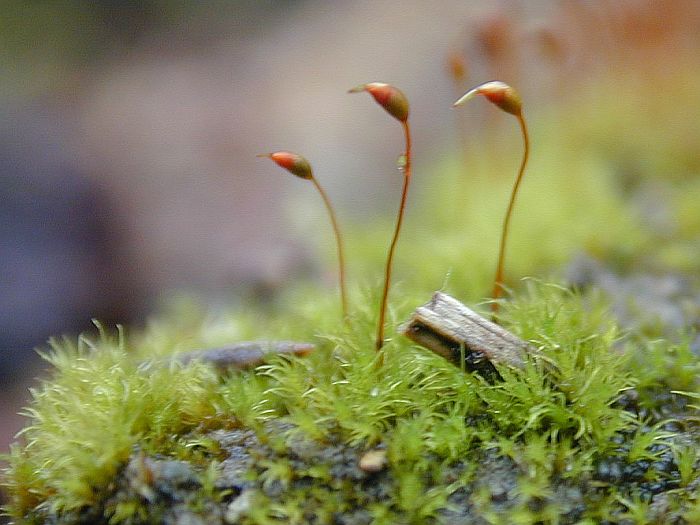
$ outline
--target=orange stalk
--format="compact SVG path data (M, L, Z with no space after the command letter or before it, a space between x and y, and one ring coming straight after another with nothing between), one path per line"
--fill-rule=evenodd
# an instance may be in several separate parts
M494 280L494 284L492 293L493 301L491 307L494 316L498 313L499 305L498 300L501 296L503 292L505 254L510 222L516 198L524 173L529 156L529 137L525 119L521 112L516 115L520 125L524 143L524 151L522 160L517 177L514 184L507 209L502 228L497 268Z
M389 250L384 274L385 280L382 294L375 346L377 351L382 349L384 342L384 329L387 303L392 271L393 259L403 220L406 204L407 197L411 176L411 141L410 128L407 120L403 120L402 125L404 130L406 147L405 151L404 180L400 205L395 229Z
M336 240L338 261L339 261L339 280L341 300L343 315L346 322L349 320L346 286L345 265L345 261L342 237L340 231L334 210L326 193L315 177L310 179L320 194L323 200L330 217L332 226Z
M310 180L319 192L326 208L329 214L336 241L339 265L339 273L341 304L343 313L343 317L346 323L349 321L347 298L345 280L345 264L342 238L333 207L326 193L314 176L310 165L304 157L295 153L284 151L280 151L272 153L258 155L258 157L268 157L280 166L301 179Z
M396 225L388 253L384 275L384 284L381 298L375 346L378 353L384 345L384 329L394 255L403 220L411 174L411 141L410 128L408 123L409 111L409 103L402 91L386 83L373 82L360 85L350 90L350 93L368 92L381 107L393 117L401 122L404 131L406 147L403 166L404 180L400 205ZM380 354L378 364L383 365L383 354Z
M526 122L523 115L521 98L514 88L498 80L483 83L467 92L454 103L453 107L459 106L478 95L482 95L502 110L515 116L518 120L521 128L524 144L524 153L518 174L512 190L502 228L497 266L492 294L493 300L491 308L494 318L499 310L499 299L503 291L505 253L510 222L517 194L522 180L529 155L529 140Z

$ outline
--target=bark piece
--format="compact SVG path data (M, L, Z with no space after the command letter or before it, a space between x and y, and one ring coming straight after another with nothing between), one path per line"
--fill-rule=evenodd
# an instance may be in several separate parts
M488 378L498 377L495 364L503 364L518 368L523 368L526 353L534 350L530 345L498 325L486 319L447 294L436 292L430 302L417 308L409 320L400 327L399 331L418 344L440 355L456 366L463 367L469 371L475 371Z

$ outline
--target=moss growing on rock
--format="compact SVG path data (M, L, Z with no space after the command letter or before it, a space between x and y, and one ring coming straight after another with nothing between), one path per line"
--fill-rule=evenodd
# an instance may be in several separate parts
M104 335L94 341L60 342L47 357L54 366L53 376L34 391L29 424L12 453L6 479L12 498L9 511L16 520L29 522L92 523L173 522L184 513L212 523L561 523L640 522L634 516L687 524L697 510L697 430L687 398L671 390L697 391L698 366L684 347L622 340L601 299L533 281L503 311L505 325L542 351L521 370L499 369L504 381L492 384L467 374L401 338L387 343L384 367L378 368L371 340L372 318L356 319L354 331L317 339L320 348L308 357L275 357L253 372L233 373L219 379L205 364L163 365L161 360L143 360L154 334L134 336L131 343ZM387 466L371 473L359 468L363 453L385 449ZM675 396L673 415L663 412L670 396ZM630 356L666 366L640 365Z

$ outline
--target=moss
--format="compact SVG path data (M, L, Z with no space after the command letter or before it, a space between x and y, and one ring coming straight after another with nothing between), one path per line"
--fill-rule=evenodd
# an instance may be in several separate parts
M31 422L22 432L27 445L21 450L14 448L12 461L23 461L22 472L33 481L27 487L17 484L15 493L28 505L39 504L48 494L55 495L50 506L54 511L71 511L92 503L99 498L128 458L133 446L138 444L148 450L172 449L171 438L199 424L215 412L209 395L216 378L212 371L200 366L186 369L175 366L158 368L129 359L123 336L112 338L103 329L95 342L81 336L75 344L67 340L53 342L54 351L44 355L54 369L53 378L32 391L33 405L25 411ZM40 485L42 490L33 490Z
M96 508L113 523L138 523L149 504L148 487L157 486L151 465L142 476L142 486L132 482L138 458L171 458L191 465L196 496L179 496L195 514L216 507L220 520L229 498L253 489L255 503L240 523L328 523L353 517L359 523L499 522L506 511L513 523L573 523L577 520L636 519L655 495L678 489L677 513L696 513L688 487L698 482L697 458L689 450L696 437L679 427L669 432L667 420L652 425L620 400L634 387L639 392L697 391L697 375L684 368L693 366L689 359L663 359L685 349L684 344L670 348L656 341L646 345L648 367L633 366L630 351L620 351L621 337L600 298L533 281L504 310L504 324L539 348L541 354L520 371L500 369L504 381L493 384L467 375L426 351L398 338L387 345L385 365L378 369L371 341L371 318L355 319L353 330L319 339L319 349L307 358L275 358L255 371L218 378L204 365L164 365L162 360L143 361L141 355L152 342L153 332L134 337L131 344L103 333L98 339L56 343L47 357L55 368L52 377L34 391L29 424L11 455L7 479L12 501L9 509L14 518L43 521L52 516L68 523ZM212 429L251 428L255 440L247 445L246 481L218 487L216 462L231 456ZM364 450L385 446L389 467L377 475L362 472L357 465ZM679 421L690 415L680 406ZM641 395L636 406L650 403Z

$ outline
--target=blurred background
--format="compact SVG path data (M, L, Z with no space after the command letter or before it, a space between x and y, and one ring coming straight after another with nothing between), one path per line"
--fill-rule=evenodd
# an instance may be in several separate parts
M423 1L217 0L206 2L92 0L4 1L0 15L0 326L0 453L23 423L16 414L27 399L27 383L39 373L36 351L50 336L90 330L92 319L138 326L172 296L195 296L208 306L271 300L284 283L304 278L334 285L334 268L318 262L319 241L307 232L325 213L312 189L255 154L284 149L305 154L336 204L342 221L361 229L384 215L393 216L400 181L377 176L402 150L400 130L370 101L344 94L351 86L380 80L399 86L411 100L418 191L429 189L433 166L445 158L459 158L462 142L476 135L514 127L485 104L474 104L465 120L449 107L467 87L496 77L518 87L534 120L556 110L555 125L539 133L541 141L603 107L581 107L582 94L598 89L610 105L643 92L649 97L624 106L627 113L588 130L585 147L613 156L622 181L637 188L646 171L670 171L658 158L673 158L671 179L697 181L700 157L697 98L700 48L700 2L688 0L493 1ZM691 251L698 248L697 231L687 236ZM646 205L653 207L655 190L646 187Z

